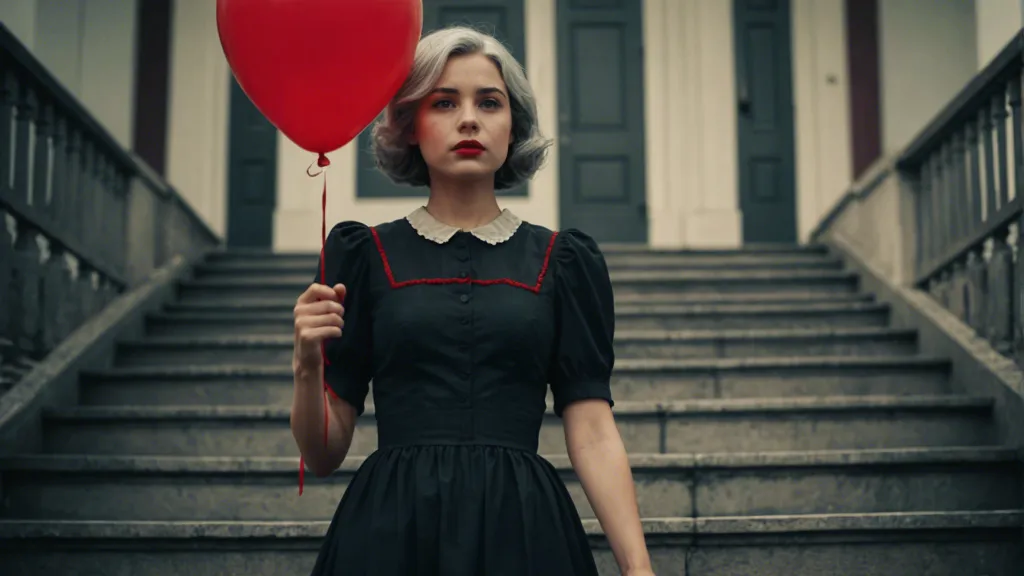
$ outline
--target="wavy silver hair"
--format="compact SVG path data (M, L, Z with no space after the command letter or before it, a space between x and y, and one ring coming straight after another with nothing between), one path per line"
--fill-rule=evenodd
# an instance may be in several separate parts
M429 186L430 181L427 166L418 147L409 143L415 113L420 101L434 89L449 58L458 55L482 53L493 60L502 76L509 92L512 126L512 142L505 162L495 174L495 189L512 188L531 178L542 165L551 142L539 133L535 97L523 68L500 42L491 36L470 28L458 26L437 30L423 37L418 44L411 70L405 82L372 127L372 145L377 167L395 183L417 186Z

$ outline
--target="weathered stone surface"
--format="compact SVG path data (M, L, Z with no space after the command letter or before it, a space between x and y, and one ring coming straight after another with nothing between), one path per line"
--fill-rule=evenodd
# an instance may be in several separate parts
M619 400L614 411L622 438L629 452L738 452L875 448L909 446L982 445L996 442L995 432L990 425L992 403L989 399L952 396L855 396L840 397L712 399L669 402ZM148 403L118 406L110 403L111 391L106 404L49 412L45 438L48 451L63 453L266 456L290 456L295 449L289 426L290 384L278 384L273 403L252 405L252 390L231 388L240 397L213 406L209 399L228 400L210 389L228 392L213 385L201 390L188 383L179 388L125 383L129 396ZM365 454L375 449L377 438L373 404L369 404L355 431L350 454ZM550 409L540 432L539 451L544 454L565 453L562 422L552 414ZM140 397L140 388L160 391L159 395Z
M889 307L871 302L847 301L802 302L775 300L741 301L722 303L709 299L703 302L630 305L617 306L617 329L625 331L646 329L669 330L776 328L817 328L833 326L868 327L883 327L889 318ZM293 319L290 306L285 310L257 306L251 310L234 310L229 306L264 301L264 297L241 294L234 294L220 301L201 300L193 304L184 304L149 317L148 327L152 336L227 335L286 335L290 333ZM643 295L652 298L658 295Z
M751 518L739 532L733 519L692 520L684 518L647 519L643 523L656 574L691 576L822 576L901 576L924 574L931 576L962 576L966 574L1016 576L1024 560L1018 540L1024 518L1019 512L927 514L825 515L809 518ZM132 522L0 522L0 572L14 574L146 576L187 573L193 576L220 576L237 573L261 576L307 573L311 568L328 522ZM596 520L584 520L602 576L619 574Z
M630 457L641 515L693 517L747 514L768 515L902 511L952 511L1010 509L1022 506L1015 451L996 448L976 447L961 449L912 449L871 451L720 454L634 454ZM3 507L5 517L140 520L329 520L350 478L366 458L351 456L331 478L310 481L302 498L293 489L297 458L39 456L0 460L5 480L6 501ZM566 455L550 455L546 457L562 475L582 517L595 515Z
M856 356L905 356L916 352L916 336L914 332L872 327L824 327L820 328L789 329L661 330L654 329L623 331L617 333L615 343L616 357L621 360L633 358L666 359L791 356ZM156 365L213 365L224 363L290 366L293 350L293 334L275 334L198 335L150 338L120 345L117 358L118 364L125 367Z

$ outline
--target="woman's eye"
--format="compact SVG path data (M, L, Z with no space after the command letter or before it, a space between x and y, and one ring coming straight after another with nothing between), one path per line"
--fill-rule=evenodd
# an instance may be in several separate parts
M433 105L433 107L437 108L441 108L455 105L449 100L437 100Z
M500 108L501 104L498 100L491 98L493 99L488 99L483 102L482 106L486 107L495 108Z

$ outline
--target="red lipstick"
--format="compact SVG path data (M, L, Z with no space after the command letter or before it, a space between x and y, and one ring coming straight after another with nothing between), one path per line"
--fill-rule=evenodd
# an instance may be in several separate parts
M484 146L476 140L462 140L453 147L453 151L457 154L464 156L476 156L482 154L485 150Z

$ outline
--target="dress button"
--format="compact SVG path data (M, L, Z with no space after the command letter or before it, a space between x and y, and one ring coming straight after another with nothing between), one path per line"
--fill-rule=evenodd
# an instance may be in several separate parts
M467 276L467 272L463 271L464 272L460 272L459 275L460 278L466 278Z
M465 294L464 294L460 296L460 301L463 303L467 303L469 300L469 296Z

